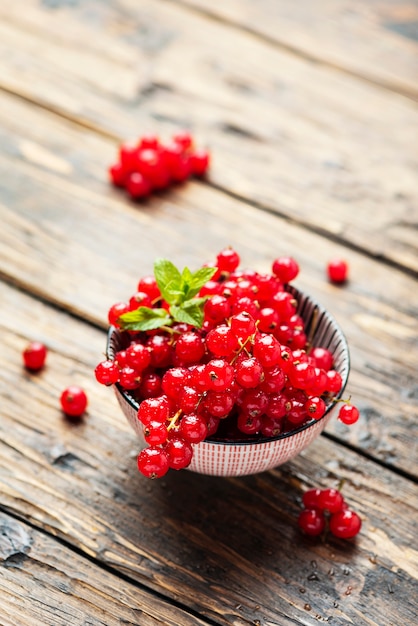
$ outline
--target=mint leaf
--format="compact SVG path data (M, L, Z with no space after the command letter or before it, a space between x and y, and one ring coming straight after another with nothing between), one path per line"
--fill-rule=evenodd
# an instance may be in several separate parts
M165 309L159 308L139 307L138 309L124 314L120 316L119 321L123 330L144 331L151 330L165 326L171 326L173 321L170 315Z
M164 259L157 259L154 264L154 273L157 284L164 300L170 304L176 304L183 299L182 298L184 292L182 282L182 277L179 271L171 261Z
M187 299L193 298L200 290L207 281L211 279L216 272L218 268L210 267L202 267L192 274L188 269L187 284ZM183 275L187 269L183 270Z
M203 308L202 305L191 300L184 304L179 306L173 304L170 308L170 313L175 321L184 323L201 328L203 324L204 318Z

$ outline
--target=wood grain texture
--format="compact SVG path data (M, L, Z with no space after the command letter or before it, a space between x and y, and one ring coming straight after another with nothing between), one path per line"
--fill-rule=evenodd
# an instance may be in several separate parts
M139 276L151 272L154 257L164 256L179 264L196 268L231 243L241 252L243 265L267 272L277 254L291 254L300 262L302 270L296 284L326 306L336 317L347 336L352 356L352 371L347 392L352 394L362 413L361 422L349 429L334 421L328 430L380 460L411 474L418 476L415 443L417 439L416 372L418 367L416 282L407 276L275 216L263 212L199 183L189 183L151 200L145 205L134 205L120 192L110 188L105 178L106 164L115 152L114 143L41 110L35 110L13 97L0 97L0 119L5 119L0 137L5 153L0 158L0 192L5 204L1 204L0 270L6 279L51 302L105 328L107 310L113 302L127 299L135 289ZM333 256L346 256L350 265L351 281L343 290L328 284L325 277L325 263Z
M309 626L332 619L341 625L382 626L412 622L417 607L413 592L418 573L418 555L415 544L415 522L418 505L415 485L321 437L293 462L265 474L236 479L205 477L187 471L168 474L163 481L149 481L137 473L135 459L138 445L116 404L111 390L95 384L91 371L103 346L105 334L3 284L0 324L3 341L0 361L2 419L0 423L0 488L3 508L82 551L88 557L161 594L221 625L247 626L254 625L288 626L299 623ZM345 479L344 493L347 501L363 518L363 529L356 542L304 540L295 526L302 492L308 487L337 485L339 479ZM58 408L58 393L68 382L83 384L90 398L88 413L79 426L65 421ZM50 352L46 369L35 376L22 371L20 352L33 332L40 339L48 338ZM84 601L84 582L89 566L81 562L76 569L78 582L74 594ZM97 590L103 589L103 606L108 604L110 577L102 589L104 574L87 589L94 599ZM133 602L129 585L121 589L130 597L117 595L112 609L122 611ZM62 571L63 563L56 563L57 551L52 548L48 557L38 559ZM48 596L59 597L49 581Z
M0 618L2 626L119 626L123 624L129 626L204 626L206 622L185 612L173 605L113 574L46 535L4 513L0 513Z
M306 0L290 3L285 0L262 0L255 3L250 0L227 0L209 5L205 0L173 0L179 4L196 8L204 15L224 21L232 28L241 28L268 41L313 61L334 67L418 100L417 74L418 70L418 8L415 2L385 1L364 2L321 0Z
M332 69L316 65L252 36L172 3L125 0L122 7L114 2L66 5L52 9L30 0L21 11L19 2L3 9L0 31L0 86L121 140L137 136L149 129L166 135L179 126L190 125L200 143L208 143L214 155L210 183L246 200L278 213L355 248L359 248L416 273L418 269L416 228L418 207L417 150L418 113L416 104ZM65 21L65 30L57 28Z

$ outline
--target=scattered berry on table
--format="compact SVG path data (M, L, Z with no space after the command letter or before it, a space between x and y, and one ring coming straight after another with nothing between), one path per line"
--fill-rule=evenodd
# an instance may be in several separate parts
M342 284L346 282L348 278L348 266L347 262L342 259L334 259L329 261L327 265L327 272L329 280L333 283L338 284Z
M156 135L144 135L135 143L124 143L119 148L119 158L117 162L110 166L108 172L110 181L115 187L124 188L133 200L142 200L146 198L154 191L161 191L176 183L182 183L192 176L203 177L207 174L210 164L210 154L207 150L194 147L194 139L189 131L180 131L173 136L170 142L162 143Z
M73 417L81 417L87 408L88 400L85 391L80 387L75 385L71 385L62 392L60 399L61 408L66 415Z
M358 421L360 414L359 410L354 406L350 404L344 404L340 407L338 418L339 416L340 421L347 425L351 425Z
M44 367L47 355L47 349L45 345L40 342L36 341L29 343L22 353L23 361L26 368L31 371L38 371Z
M343 387L342 375L335 369L333 355L326 347L311 345L311 335L298 311L298 301L288 289L288 283L297 276L299 268L294 258L276 257L270 274L240 269L240 255L230 246L219 252L214 260L192 273L187 267L181 272L168 260L160 259L155 262L154 274L141 277L127 302L118 302L108 309L108 322L123 331L124 343L116 354L96 366L95 373L97 380L104 385L117 384L139 404L137 417L148 445L138 458L138 469L151 479L164 475L169 468L180 469L191 463L194 447L205 439L252 441L289 434L324 417ZM306 508L337 512L340 494L323 492L319 502L306 504ZM191 137L181 136L174 139L167 159L174 161ZM151 167L158 145L150 138L145 141L147 153L147 167ZM355 408L344 404L343 419L353 418ZM310 515L305 518L320 527L320 516ZM132 153L125 147L124 158L129 161Z
M348 539L355 537L360 531L361 527L361 520L357 513L349 509L340 490L332 488L322 489L315 488L307 491L302 495L303 509L298 516L298 525L302 532L311 536L315 536L320 535L327 527L334 536L339 538Z

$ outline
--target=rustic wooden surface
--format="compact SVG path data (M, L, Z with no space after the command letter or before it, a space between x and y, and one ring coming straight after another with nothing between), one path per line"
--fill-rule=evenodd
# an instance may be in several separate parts
M346 3L229 0L211 4L197 0L114 0L81 2L22 0L0 7L0 330L0 625L47 625L290 626L322 623L388 626L413 623L417 612L418 551L416 542L417 496L418 301L417 290L417 80L416 5L396 2ZM149 272L156 254L196 268L228 243L237 247L245 264L265 271L278 253L294 254L303 268L296 284L326 305L343 327L351 347L352 369L348 388L363 414L358 424L349 429L332 421L325 434L295 460L269 473L237 479L222 479L181 472L150 483L134 467L138 445L109 390L96 384L92 371L105 349L106 311L111 303L129 296L139 276ZM121 140L152 130L164 136L185 125L213 152L213 166L207 182L189 182L138 206L107 185L106 170ZM363 530L355 542L306 540L298 534L296 522L303 490L313 486L336 486L344 478L346 498L363 518ZM90 402L86 419L79 427L62 419L57 398L69 381L85 386ZM21 351L32 338L46 342L50 349L47 368L35 376L22 370ZM323 267L333 255L343 255L350 263L351 281L342 289L327 284Z

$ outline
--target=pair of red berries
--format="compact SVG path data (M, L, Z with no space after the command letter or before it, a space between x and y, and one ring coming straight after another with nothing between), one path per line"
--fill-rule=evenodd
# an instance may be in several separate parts
M79 418L86 411L88 400L85 392L80 386L72 385L64 389L60 397L60 404L63 411L67 416ZM34 341L27 345L22 354L23 362L26 368L32 372L40 371L44 367L47 356L47 348L43 343Z
M336 537L347 539L352 538L358 534L361 528L361 520L357 513L349 509L341 493L338 489L330 488L322 490L317 488L308 490L303 496L302 500L305 508L301 512L298 519L299 528L307 535L312 536L318 536L324 531L328 524L329 531Z
M175 183L182 183L192 176L202 177L206 174L210 161L209 151L195 148L192 135L186 131L175 133L170 142L162 143L156 135L145 135L133 144L123 143L119 149L119 161L109 168L109 176L111 181L115 186L125 188L131 197L136 200L145 198L155 191L163 190Z

